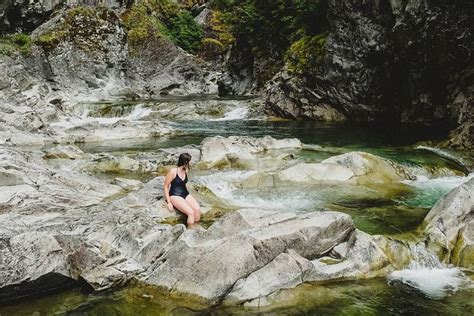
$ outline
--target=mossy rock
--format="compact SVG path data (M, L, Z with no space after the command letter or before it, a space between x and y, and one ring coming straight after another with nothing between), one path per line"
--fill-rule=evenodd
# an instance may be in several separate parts
M91 8L79 6L69 10L64 15L58 24L41 34L35 39L35 43L40 46L48 52L53 50L62 42L69 41L73 43L76 48L92 53L106 53L107 49L103 44L104 39L109 35L116 33L116 25L120 24L119 18L115 12L104 7Z
M326 34L321 34L314 36L304 36L299 40L293 43L288 50L284 59L287 61L288 69L290 72L303 73L314 73L322 63L324 55L324 49L326 41Z

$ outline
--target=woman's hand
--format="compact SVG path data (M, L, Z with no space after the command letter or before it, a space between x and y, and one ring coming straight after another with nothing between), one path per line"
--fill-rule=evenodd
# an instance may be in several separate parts
M170 212L173 212L174 211L174 207L172 203L170 201L169 203L168 201L167 206Z

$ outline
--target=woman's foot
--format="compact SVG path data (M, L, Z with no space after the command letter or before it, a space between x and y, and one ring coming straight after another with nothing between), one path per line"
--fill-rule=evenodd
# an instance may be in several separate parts
M200 226L198 223L188 223L187 225L187 229L195 229Z

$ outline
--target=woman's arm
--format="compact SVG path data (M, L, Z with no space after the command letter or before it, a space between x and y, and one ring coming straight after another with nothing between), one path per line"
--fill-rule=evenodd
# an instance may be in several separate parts
M163 188L165 200L169 208L170 208L170 206L171 202L169 194L169 190L171 182L173 179L174 178L173 175L174 173L172 168L167 174L166 178L165 179ZM171 204L171 208L172 210L172 206Z

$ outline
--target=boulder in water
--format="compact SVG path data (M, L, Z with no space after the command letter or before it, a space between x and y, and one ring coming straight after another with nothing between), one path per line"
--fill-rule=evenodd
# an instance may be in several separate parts
M435 252L443 261L469 267L473 266L474 249L473 245L474 207L474 178L459 186L451 191L436 203L427 215L424 221L425 229L425 235L427 247Z
M404 167L384 158L364 152L350 152L348 153L331 157L321 162L326 163L337 164L351 170L357 178L357 182L362 184L367 183L378 183L399 181L407 179L411 177Z

